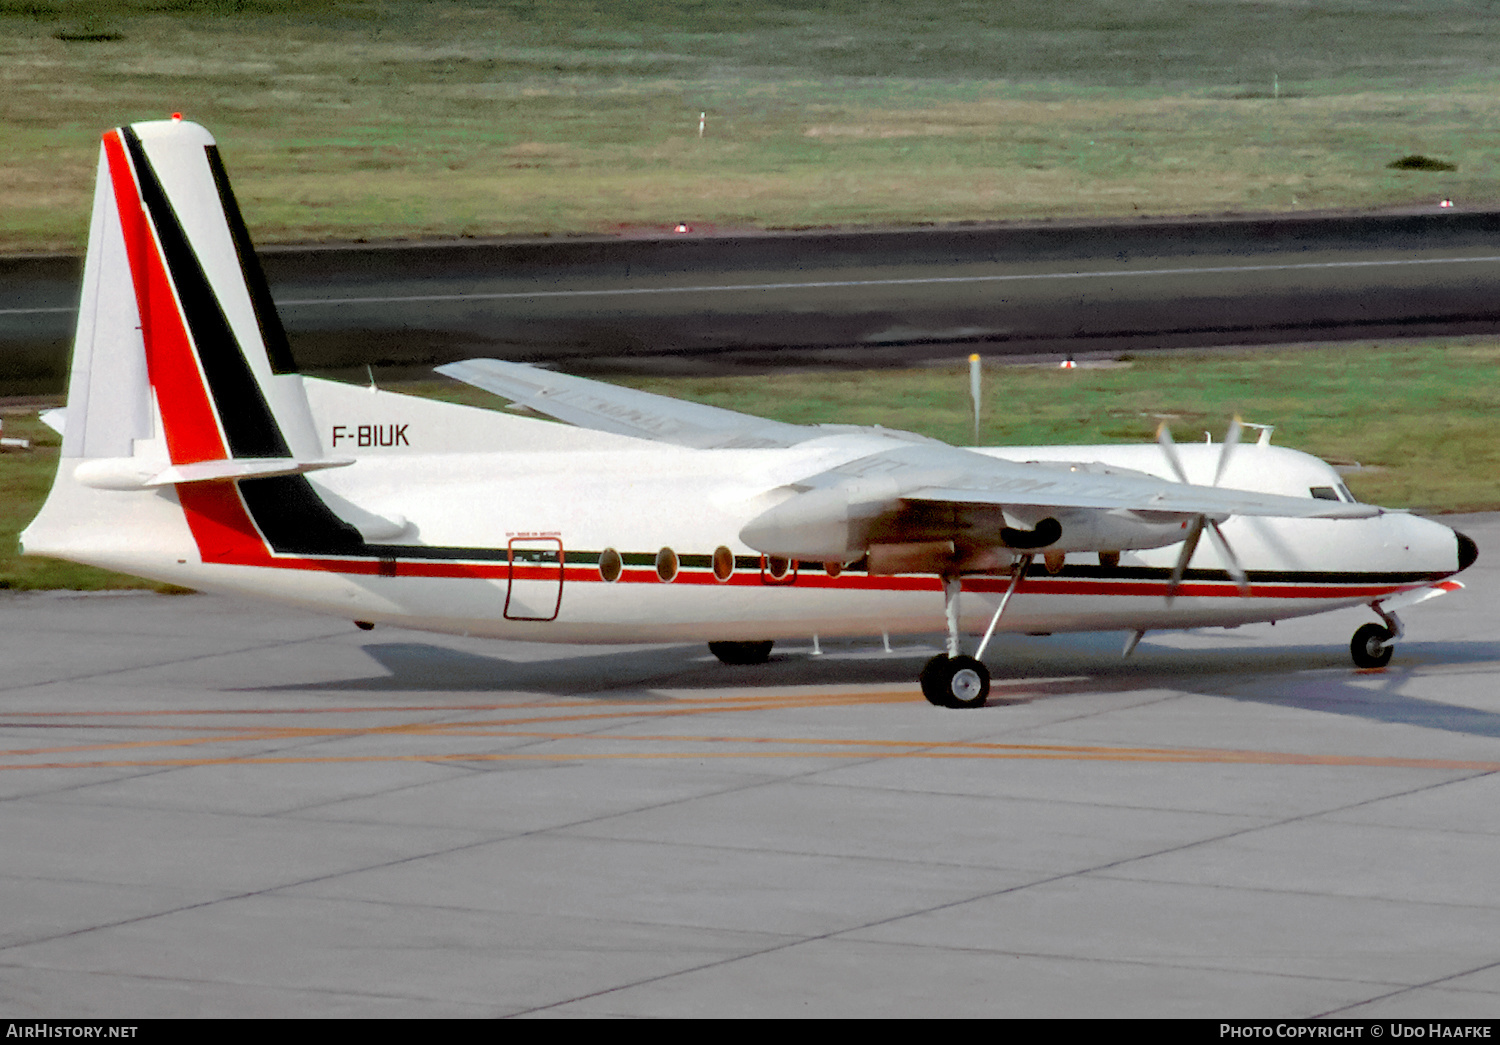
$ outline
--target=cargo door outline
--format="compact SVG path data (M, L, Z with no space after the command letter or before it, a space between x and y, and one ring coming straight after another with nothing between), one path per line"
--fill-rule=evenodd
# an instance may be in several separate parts
M561 540L557 538L528 538L511 538L508 544L508 578L504 617L509 620L526 621L548 621L556 619L560 611L563 583L564 554Z

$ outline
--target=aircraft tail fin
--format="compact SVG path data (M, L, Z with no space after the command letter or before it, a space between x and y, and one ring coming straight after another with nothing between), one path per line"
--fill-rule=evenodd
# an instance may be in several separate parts
M201 126L175 119L116 128L103 135L57 479L42 510L21 535L24 550L176 582L199 583L192 571L208 563L265 565L282 548L353 552L363 547L360 531L331 510L301 473L346 464L323 453L303 379L294 370L285 335L212 137Z
M287 340L212 137L199 125L177 119L119 127L103 137L70 381L63 458L129 458L137 455L137 441L151 441L173 467L228 460L313 459L323 456Z

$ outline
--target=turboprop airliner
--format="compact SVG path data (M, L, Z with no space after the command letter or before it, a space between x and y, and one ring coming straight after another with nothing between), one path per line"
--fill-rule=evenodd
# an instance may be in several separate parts
M1165 428L1146 445L961 448L886 428L785 424L497 360L470 360L439 369L509 400L522 415L453 405L299 375L212 137L200 126L176 119L113 129L103 136L58 473L43 509L23 534L23 549L203 590L267 598L358 622L509 639L569 642L705 641L725 663L763 662L777 639L946 632L946 646L921 670L921 690L935 706L979 707L990 689L984 653L995 632L1124 631L1126 655L1149 630L1243 625L1366 605L1377 618L1356 631L1350 649L1358 666L1385 665L1402 628L1396 611L1460 587L1451 577L1476 559L1475 543L1438 522L1355 502L1333 467L1299 451L1241 439L1237 422L1221 444L1176 446Z

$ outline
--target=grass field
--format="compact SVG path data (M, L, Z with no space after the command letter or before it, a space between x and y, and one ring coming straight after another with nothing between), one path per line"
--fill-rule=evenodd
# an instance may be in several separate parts
M1364 501L1431 511L1500 510L1500 442L1494 436L1494 418L1500 415L1500 382L1494 380L1500 347L1493 339L1401 344L1354 344L1312 348L1145 356L1125 368L1072 370L997 366L986 373L982 442L993 445L1150 441L1160 417L1168 416L1179 441L1199 440L1207 429L1218 439L1236 411L1248 421L1276 424L1275 441L1335 461L1366 466L1347 474L1348 485ZM794 422L880 423L967 445L972 436L966 364L956 360L953 367L905 371L835 372L816 382L801 374L632 380L635 387ZM5 433L38 439L41 450L0 455L0 587L20 588L148 586L99 571L15 555L15 537L36 512L55 471L58 439L31 415L5 417ZM477 405L500 406L495 396L437 379L393 388Z
M1454 197L1462 203L1493 204L1500 115L1500 15L1490 3L1455 0L1330 0L1316 4L1207 0L1081 0L794 2L515 0L0 0L0 251L82 247L99 131L119 123L183 111L217 134L251 226L261 241L577 232L692 221L701 227L786 226L1390 206ZM1456 164L1456 171L1391 170L1387 164L1414 153Z

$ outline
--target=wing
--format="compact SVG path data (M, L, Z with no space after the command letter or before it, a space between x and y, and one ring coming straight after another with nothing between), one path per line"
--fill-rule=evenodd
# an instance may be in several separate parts
M802 478L785 488L788 498L751 521L740 533L747 545L767 554L807 560L852 561L879 544L945 543L954 548L1042 548L1065 551L1161 547L1182 541L1189 521L1199 516L1219 521L1234 515L1353 519L1378 513L1376 507L1181 483L1138 472L1092 464L1019 463L986 456L899 431L830 425L795 425L620 387L516 363L477 359L437 367L438 372L511 400L514 405L582 427L698 449L789 447L831 435L848 434L869 451L832 469Z
M767 554L808 560L851 561L877 545L945 542L954 548L1072 551L1161 547L1183 541L1185 528L1196 516L1218 521L1237 515L1328 519L1370 517L1381 511L1373 506L1180 483L1139 472L1090 464L1018 463L943 445L907 445L876 452L801 480L788 488L791 496L751 521L740 533L745 543Z
M758 448L791 446L825 434L816 427L790 424L571 376L527 365L490 359L475 359L436 367L437 372L511 400L515 405L581 427L694 448Z

